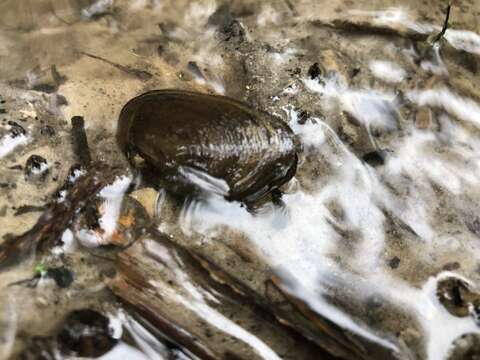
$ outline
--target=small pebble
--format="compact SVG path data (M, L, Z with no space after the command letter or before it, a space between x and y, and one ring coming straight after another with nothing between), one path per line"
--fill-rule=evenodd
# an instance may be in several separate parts
M21 135L25 135L26 134L26 130L20 125L17 122L13 121L8 121L8 125L10 125L10 133L11 133L13 137L17 137Z
M475 311L480 303L480 294L474 291L468 283L461 279L456 277L449 277L438 281L436 294L439 301L451 315L458 317L465 317L469 315L476 315L478 314L471 314L472 308L475 313Z
M48 164L46 159L38 155L31 155L27 160L24 171L25 172L25 176L27 180L38 180L42 181L45 180L48 173Z
M415 118L415 124L416 128L424 130L429 129L432 123L432 113L429 107L422 107L417 110L417 112Z
M397 269L399 267L401 260L396 256L393 257L393 258L389 260L389 266L393 269Z
M74 311L69 314L57 338L62 354L70 356L83 357L91 357L95 358L101 356L111 350L118 340L112 337L113 331L110 325L110 320L102 314L96 311L88 309L84 309Z
M54 128L48 125L45 126L44 126L40 129L40 133L45 136L51 136L55 135L55 131Z
M66 288L68 287L73 283L74 279L74 275L72 271L62 266L63 267L51 268L47 269L46 276L47 277L53 279L58 287L62 288Z

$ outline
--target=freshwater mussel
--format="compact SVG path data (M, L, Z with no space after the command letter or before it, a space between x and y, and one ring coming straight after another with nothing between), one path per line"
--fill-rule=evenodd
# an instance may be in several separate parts
M297 163L297 148L293 132L283 121L264 112L258 111L239 101L223 96L211 95L179 90L154 90L131 99L123 108L120 115L117 132L117 142L132 164L138 166L136 159L141 159L149 173L154 174L160 185L176 194L184 194L201 189L212 190L222 195L228 200L252 203L270 193L288 181L295 175Z

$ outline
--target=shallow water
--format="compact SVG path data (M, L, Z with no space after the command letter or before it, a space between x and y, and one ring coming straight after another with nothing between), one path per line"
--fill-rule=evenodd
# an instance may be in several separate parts
M68 175L68 170L77 160L71 146L70 117L84 116L93 158L128 167L113 138L119 113L126 101L148 89L177 88L231 96L287 121L302 145L296 176L282 188L282 205L266 201L253 210L238 202L225 201L225 184L202 174L188 174L205 192L202 197L180 201L161 189L141 189L141 179L132 171L106 186L95 199L99 230L92 230L83 211L62 235L63 243L0 273L0 345L0 358L14 358L32 343L32 337L54 335L69 311L90 307L110 316L118 343L103 359L223 358L310 359L324 349L340 358L462 359L467 350L479 355L480 271L480 222L477 212L480 195L480 23L480 6L473 1L458 1L453 5L449 28L440 42L429 47L426 36L441 29L444 7L436 1L425 2L333 1L323 5L313 1L233 1L229 13L215 1L130 1L8 0L0 3L0 110L1 129L0 148L0 235L20 234L32 227L41 212L14 215L21 205L41 206ZM34 276L37 266L67 266L76 276L71 286L63 289L44 276L35 288L7 284ZM42 155L48 162L47 178L25 176L23 167L31 154ZM135 243L113 260L120 250L101 247L107 244L121 246ZM444 281L465 284L447 291L440 286ZM312 78L309 68L317 62L321 73ZM56 358L68 357L52 343ZM130 184L139 187L131 196L125 197ZM165 239L148 226L147 216ZM141 285L132 291L132 278ZM139 211L133 197L146 209ZM55 201L65 201L66 191Z

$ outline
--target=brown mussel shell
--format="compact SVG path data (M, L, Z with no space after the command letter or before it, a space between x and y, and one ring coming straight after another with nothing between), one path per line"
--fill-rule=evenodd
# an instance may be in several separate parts
M120 147L130 160L138 154L163 181L163 185L174 192L183 192L189 181L185 173L207 174L211 177L225 181L229 188L223 194L226 199L247 202L253 202L290 180L296 172L297 157L293 131L282 121L264 112L258 111L239 101L223 96L210 95L180 90L154 90L131 99L123 108L120 115L117 132L117 140Z

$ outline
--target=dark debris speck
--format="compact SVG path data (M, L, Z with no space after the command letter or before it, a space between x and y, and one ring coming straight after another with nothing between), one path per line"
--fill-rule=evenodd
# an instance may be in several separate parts
M21 135L25 135L26 133L26 131L23 126L14 121L8 121L8 126L9 124L11 128L10 131L13 137L17 137Z
M310 79L316 79L322 75L322 72L318 62L316 62L310 66L307 73Z
M301 110L299 113L297 123L298 121L298 124L304 125L310 116L310 114L309 112L305 110Z
M353 68L350 73L350 75L352 79L356 77L361 71L361 69L359 68Z
M51 136L55 135L55 129L47 124L40 129L40 133L45 136Z
M460 263L456 262L449 262L443 266L443 270L450 271L452 271L460 269L461 266Z
M399 266L401 261L399 257L395 256L394 257L390 259L388 263L391 268L393 269L397 269Z
M468 221L465 223L469 231L478 236L480 236L480 218L478 217L476 217L472 220Z
M363 161L364 161L368 164L373 167L384 165L385 161L385 156L382 151L372 151L362 156Z
M73 272L65 267L61 266L63 267L51 268L47 269L46 273L46 277L53 279L58 287L62 288L66 288L70 286L73 282L74 280L74 276Z
M58 94L56 96L57 105L60 106L68 105L69 104L68 101L65 96Z

